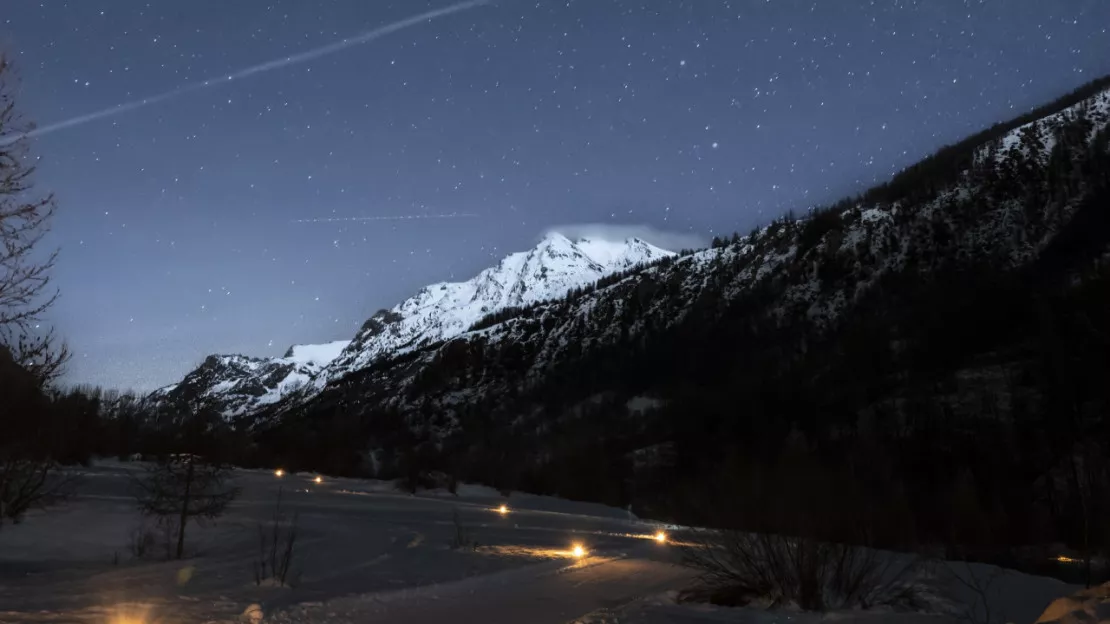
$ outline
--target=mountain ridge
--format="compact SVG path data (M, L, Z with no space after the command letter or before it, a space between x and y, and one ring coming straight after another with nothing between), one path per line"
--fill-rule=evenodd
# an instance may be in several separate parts
M292 345L281 358L262 358L240 355L212 355L180 382L156 390L148 396L155 402L192 401L201 399L228 418L239 418L295 395L298 402L307 400L329 383L366 366L386 354L398 354L463 333L488 314L557 297L611 274L673 255L634 236L619 242L592 237L580 237L573 241L558 232L549 232L530 250L514 253L470 279L460 282L441 282L422 287L416 294L388 310L380 310L369 318L353 339L318 345Z

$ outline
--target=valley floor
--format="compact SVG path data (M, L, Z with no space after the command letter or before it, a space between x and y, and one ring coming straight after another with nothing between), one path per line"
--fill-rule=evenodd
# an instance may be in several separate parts
M224 517L210 527L189 527L190 557L182 561L135 561L127 544L139 520L127 490L135 466L112 464L87 470L77 497L65 506L29 517L23 525L0 529L0 622L95 622L99 624L257 621L287 623L379 622L588 623L740 622L805 624L832 616L675 604L674 592L691 581L690 572L676 565L676 550L650 540L653 524L631 518L622 510L549 498L513 494L508 515L495 511L502 498L487 488L462 487L458 498L440 492L417 496L399 494L381 482L326 478L316 485L310 475L287 475L280 479L267 472L241 471L236 478L244 493ZM257 523L269 519L279 486L288 511L298 514L297 581L293 589L256 585L251 567L259 555ZM1075 589L1055 580L1006 572L990 586L998 622L1032 622L1051 600ZM974 601L961 583L937 583L938 614L837 614L836 618L856 622L954 622L960 619L960 606ZM478 543L475 549L452 549L456 512L465 532ZM590 552L579 560L570 553L572 543L582 543ZM952 570L984 574L985 567L952 566Z

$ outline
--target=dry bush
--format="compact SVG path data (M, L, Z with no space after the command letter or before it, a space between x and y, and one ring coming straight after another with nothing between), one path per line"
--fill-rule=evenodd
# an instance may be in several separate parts
M866 609L881 605L916 609L920 604L913 582L917 566L917 559L899 562L897 556L868 548L819 541L812 538L730 531L701 530L681 546L682 564L699 572L698 583L683 593L682 598L732 606L755 604L771 607L794 605L806 610L817 611L851 608Z
M704 522L715 529L696 531L681 547L683 564L698 572L700 581L683 597L729 605L761 604L772 607L792 605L811 611L879 606L912 607L919 603L913 583L918 567L917 559L870 548L876 543L876 526L888 534L909 533L908 522L894 495L883 501L866 488L859 471L852 466L830 465L811 449L804 435L795 430L784 441L777 458L756 460L737 452L721 466L722 479L709 485L699 498L705 508Z
M279 489L272 516L268 525L261 522L257 524L259 543L258 557L254 563L253 569L256 586L271 582L284 587L291 587L295 582L293 566L298 535L298 518L296 513L288 521L281 505L283 491Z
M473 550L478 547L478 543L462 521L458 509L454 507L452 519L455 531L450 543L451 549L462 549Z
M148 523L144 520L131 530L129 536L128 547L133 559L142 560L151 556L158 542L158 534L150 527Z
M127 547L133 559L138 560L146 560L158 558L167 559L173 558L175 551L175 539L178 533L177 519L172 517L156 517L142 516L139 522L129 531Z

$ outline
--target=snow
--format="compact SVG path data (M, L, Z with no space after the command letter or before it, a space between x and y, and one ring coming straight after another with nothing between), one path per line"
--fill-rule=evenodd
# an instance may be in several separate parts
M342 613L349 605L372 612L380 603L392 603L404 613L422 613L428 599L438 599L439 608L464 610L492 604L482 593L488 589L491 596L543 591L564 592L577 581L605 580L633 590L641 581L606 565L626 551L651 544L634 536L648 529L629 521L622 510L514 493L507 499L512 512L504 516L491 510L490 500L505 501L495 491L479 486L462 486L458 498L438 491L412 496L388 489L384 483L326 477L321 485L312 484L311 475L288 474L280 480L266 470L237 470L236 482L244 492L225 515L212 524L188 528L186 561L135 560L128 549L129 532L140 520L128 494L129 477L138 465L98 461L81 484L78 496L64 506L30 515L22 525L4 527L0 534L0 622L119 622L125 612L148 614L143 622L231 622L256 604L268 621L306 621L301 619L280 619L285 611L292 618L305 609L315 622L338 621L325 617L328 612ZM259 586L253 581L252 563L258 555L257 522L268 520L279 485L288 511L299 513L299 581L293 588ZM455 510L480 545L474 551L451 549ZM595 609L605 587L571 598L582 603L571 616ZM579 563L567 553L572 540L585 541L594 555ZM528 609L518 598L517 608Z
M182 382L158 390L151 394L152 399L164 399L181 385L185 391L194 390L201 396L218 399L224 407L224 417L229 418L240 416L277 402L298 388L304 386L321 370L339 355L351 341L344 340L321 344L293 345L279 358L256 358L240 355L228 355L210 356L200 367L189 374Z
M950 624L973 620L966 609L976 598L955 576L990 580L987 593L996 622L1032 623L1043 610L1042 622L1077 623L1104 612L1108 588L1045 607L1079 589L1054 580L977 564L937 562L934 571L920 579L928 600L923 614L874 611L813 614L786 609L730 608L676 602L675 597L693 578L689 571L677 565L677 550L650 540L656 524L629 518L624 510L545 497L510 494L508 515L497 514L491 502L506 500L488 487L465 485L457 498L442 492L398 493L385 482L325 477L322 486L311 483L311 475L290 474L280 480L263 470L239 470L235 479L245 490L226 515L214 524L189 528L187 561L133 560L126 546L138 518L126 487L137 465L97 461L83 482L79 496L63 507L30 515L24 524L0 530L0 622L113 622L130 613L164 624L183 622L234 622L249 611L261 615L264 622L306 623L479 621L492 624L520 622L562 624L567 622L636 624L746 622L757 624L816 624L833 620L843 624ZM258 554L256 522L268 519L279 484L289 510L299 512L300 581L293 587L258 586L252 580L251 564ZM480 544L472 551L449 548L455 510ZM573 542L586 544L588 556L575 560L568 551ZM677 541L683 527L667 528Z
M629 268L638 264L674 254L653 247L638 239L632 238L622 242L617 242L593 238L580 238L573 243L586 255L602 266L615 268L620 267Z
M665 562L616 555L590 558L571 564L558 560L521 569L415 590L349 597L323 605L308 605L275 614L269 621L278 623L407 622L418 624L458 621L496 623L563 624L608 605L629 602L645 594L689 581L689 573Z
M400 354L462 334L487 315L511 307L521 307L561 297L573 289L591 284L610 274L642 264L652 262L674 254L636 238L614 241L585 237L574 241L559 233L549 233L534 249L508 255L497 266L486 269L470 280L434 284L421 289L417 294L377 317L382 322L360 332L347 348L312 382L315 389L370 364L384 354Z
M1004 163L1015 150L1024 153L1022 138L1026 133L1032 133L1044 146L1036 156L1042 163L1055 146L1054 129L1066 120L1074 117L1082 110L1086 110L1094 126L1088 137L1088 141L1093 140L1098 131L1106 127L1110 120L1110 90L1106 90L1055 114L1025 124L1004 135L996 144L998 150L994 162ZM982 162L989 155L990 145L980 149L976 156L976 162Z
M605 608L575 619L575 624L710 624L730 622L747 622L753 624L818 624L832 622L839 624L954 624L972 622L990 624L1015 623L1033 623L1045 605L1075 589L1051 578L1031 576L987 565L940 561L932 565L932 572L919 579L917 587L925 604L918 611L899 611L888 608L836 611L828 613L803 612L794 608L768 609L753 607L723 607L705 604L678 602L677 591L672 590L649 595L614 608ZM976 609L977 595L953 577L954 572L963 578L990 579L988 591L990 618L982 608ZM1061 599L1055 612L1051 607L1038 622L1058 621L1044 618L1051 613L1071 612L1077 602ZM1084 614L1094 614L1098 599L1083 598ZM1060 620L1061 624L1108 621L1078 617Z
M295 345L290 348L283 359L300 364L314 364L320 366L325 366L338 357L343 350L350 344L350 340L341 340L328 343L315 345Z

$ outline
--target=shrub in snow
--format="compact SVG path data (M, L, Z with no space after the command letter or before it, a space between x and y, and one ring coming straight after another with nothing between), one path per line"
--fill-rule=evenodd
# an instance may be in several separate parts
M728 606L757 604L771 608L792 606L813 611L884 606L916 608L921 606L912 581L917 567L916 560L900 562L889 554L872 549L825 542L812 538L741 532L699 530L681 546L683 564L699 572L698 583L681 594L681 599L705 601Z
M131 530L129 537L128 548L133 558L141 560L145 559L153 554L154 550L158 543L158 536L156 532L144 518L138 525Z
M457 508L453 509L453 523L455 531L450 543L451 549L464 549L473 550L477 548L478 544L470 532L462 522L461 517Z
M260 522L257 524L259 543L258 557L253 565L254 578L257 585L271 584L291 587L295 580L292 575L295 550L298 534L297 513L288 520L281 506L282 490L279 489L272 516L268 524Z

